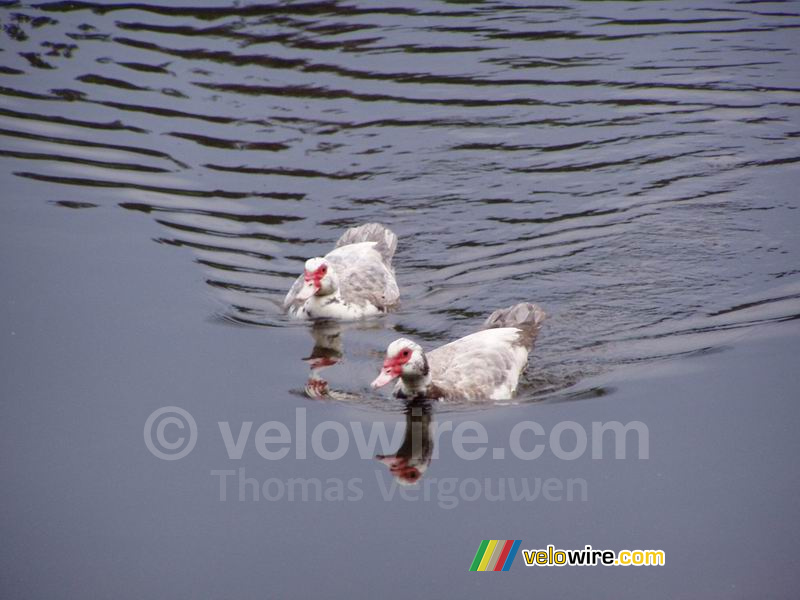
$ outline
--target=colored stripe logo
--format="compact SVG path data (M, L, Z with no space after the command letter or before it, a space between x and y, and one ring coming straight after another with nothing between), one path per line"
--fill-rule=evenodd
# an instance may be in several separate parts
M522 540L483 540L480 545L475 555L469 570L472 571L508 571L512 564Z

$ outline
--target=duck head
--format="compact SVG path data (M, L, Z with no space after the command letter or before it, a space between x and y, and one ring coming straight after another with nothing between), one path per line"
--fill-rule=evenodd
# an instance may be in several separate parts
M425 382L429 376L429 368L427 359L421 346L412 341L405 338L401 338L389 344L381 372L371 384L373 388L382 387L400 376L404 383L419 382Z
M304 301L315 295L320 296L326 296L335 293L338 289L338 279L331 265L323 258L317 257L309 259L305 262L304 275L304 284L296 296L297 300Z

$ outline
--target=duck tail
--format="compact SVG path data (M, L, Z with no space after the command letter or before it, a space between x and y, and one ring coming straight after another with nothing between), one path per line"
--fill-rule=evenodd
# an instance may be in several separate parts
M336 247L363 242L376 242L375 248L382 256L386 264L390 264L396 250L397 244L397 236L389 229L383 225L378 223L369 223L348 229L344 233L337 242Z
M524 302L514 305L510 307L494 311L487 319L484 324L484 329L511 327L519 329L523 332L523 340L526 346L531 347L546 316L544 310L536 304Z

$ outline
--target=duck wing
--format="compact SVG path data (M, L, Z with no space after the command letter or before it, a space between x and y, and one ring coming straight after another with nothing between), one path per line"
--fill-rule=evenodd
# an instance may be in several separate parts
M527 363L528 357L546 315L540 307L532 303L521 303L494 311L485 321L483 330L445 345L430 352L428 358L433 383L438 389L437 394L443 394L446 398L485 399L506 399L511 397L516 390L519 378Z
M514 327L522 331L522 341L529 350L532 348L542 324L546 317L544 310L534 303L524 302L502 309L495 310L484 323L483 329Z
M324 257L333 265L339 281L339 288L343 300L356 305L370 303L382 309L395 305L399 298L399 290L392 267L387 265L375 241L348 244L337 248Z
M433 384L445 399L465 399L469 400L488 399L498 400L510 398L515 393L520 374L527 364L528 352L522 330L510 327L508 328L494 328L480 331L435 349L427 355Z
M294 304L297 295L304 284L304 274L300 274L294 282L289 291L285 297L283 303L283 307L285 311L287 309Z
M374 242L374 248L381 256L383 261L387 266L391 266L392 259L396 250L397 244L397 236L390 230L384 226L378 223L369 223L346 230L336 243L336 248L364 242Z

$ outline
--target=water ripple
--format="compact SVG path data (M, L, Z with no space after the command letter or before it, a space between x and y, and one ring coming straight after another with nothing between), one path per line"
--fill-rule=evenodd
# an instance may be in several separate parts
M220 3L214 6L141 2L111 3L69 1L4 4L0 9L3 41L0 94L0 166L20 198L40 198L60 210L115 207L151 218L159 229L158 243L187 250L207 282L215 322L257 327L288 327L279 303L307 257L327 252L343 228L366 221L383 221L400 235L396 269L404 294L400 310L380 323L348 328L352 361L372 364L381 351L386 329L434 344L468 333L494 308L527 299L539 302L550 312L521 400L592 396L579 386L588 376L624 365L713 351L762 324L796 319L800 313L796 197L800 96L797 35L800 17L791 4L751 3L554 3L530 9L514 3L349 3L327 0L296 3Z

